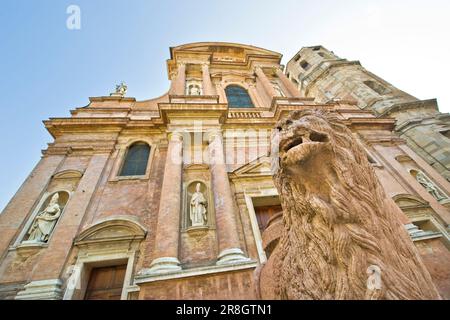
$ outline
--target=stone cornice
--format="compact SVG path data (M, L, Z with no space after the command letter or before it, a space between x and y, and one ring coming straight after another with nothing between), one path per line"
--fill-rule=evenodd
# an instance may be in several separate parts
M125 112L136 111L136 109L132 109L131 107L90 107L92 108L80 107L82 108L77 108L74 110L70 110L71 115L76 115L81 112L89 112L102 113L121 112Z
M227 117L228 108L227 104L213 103L207 103L209 104L201 103L159 103L158 106L159 106L161 118L165 124L169 124L172 118L182 118L186 119L190 118L194 120L198 120L208 118L213 118L218 120L218 123L223 123Z
M304 90L306 96L307 95L311 86L321 78L330 70L333 68L338 67L352 65L356 65L361 66L360 61L349 61L345 59L341 59L337 60L325 60L320 63L314 68L304 77L301 79L299 79L303 86L304 82L308 82Z
M151 282L178 279L197 276L203 276L222 273L242 271L244 270L257 268L258 262L251 260L244 263L236 263L232 265L228 265L218 266L216 265L212 266L200 267L189 269L185 269L177 271L169 272L161 274L148 275L144 273L146 272L138 273L135 277L134 284L140 285Z
M430 99L428 100L420 100L409 102L402 103L398 103L393 105L388 109L382 113L381 112L380 117L392 115L390 114L398 112L403 112L409 110L433 110L437 112L439 112L437 101L436 99ZM418 116L413 116L416 117Z
M274 97L272 100L271 105L269 109L271 112L275 112L274 111L278 105L291 105L295 106L310 105L314 103L315 99L315 98L304 97L300 98L290 97Z
M136 99L133 97L129 97L111 96L102 96L98 97L89 97L89 101L92 102L102 102L109 101L128 102L136 102Z
M204 95L193 96L191 95L169 95L169 103L199 103L199 101L203 101L200 103L209 103L209 104L213 103L218 104L219 102L219 96L217 95L208 96Z
M160 102L153 118L143 119L134 119L130 117L131 113L127 112L115 117L87 117L51 118L43 123L54 138L66 133L92 132L107 133L118 133L126 129L135 130L160 130L174 125L178 127L188 126L197 121L203 121L204 126L219 125L230 128L234 126L251 127L273 127L279 119L289 112L304 109L321 109L338 112L344 116L346 124L351 128L357 130L371 129L392 130L395 124L395 119L379 118L374 117L371 112L354 108L352 103L344 101L331 101L326 104L316 104L312 98L275 98L271 109L264 108L242 109L229 109L227 104L221 103L174 103Z
M45 156L55 155L74 156L90 156L94 154L110 154L114 149L115 144L113 140L112 142L99 143L96 145L90 145L68 146L60 146L52 144L49 144L49 146L46 150L42 150L42 154Z
M125 118L50 118L49 120L43 121L45 126L54 139L60 136L64 132L76 132L89 130L90 131L117 132L129 122L129 120Z

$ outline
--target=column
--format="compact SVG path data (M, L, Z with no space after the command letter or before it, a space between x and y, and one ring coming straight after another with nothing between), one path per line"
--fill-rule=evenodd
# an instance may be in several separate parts
M258 92L257 91L255 84L251 83L249 86L248 92L251 98L254 103L255 107L259 107L263 106L263 103L262 103Z
M216 85L216 89L219 96L219 103L227 103L226 94L226 93L221 83L219 81Z
M240 247L239 236L238 236L232 192L226 168L225 162L222 133L217 130L209 133L209 147L210 167L212 179L212 186L214 197L219 252L217 265L222 265L246 262L251 261L244 254Z
M170 137L164 173L164 178L162 187L156 233L154 257L149 269L144 273L161 273L181 270L180 263L178 259L179 232L180 224L180 219L182 174L183 138L181 133L172 133Z
M185 91L186 71L186 65L183 63L179 63L178 66L177 75L173 78L172 79L171 87L169 91L170 96L171 95L185 95Z
M261 67L257 66L255 69L255 72L258 78L261 82L264 88L270 99L270 100L274 99L272 98L278 95L277 94L272 84L264 73Z
M215 94L214 89L212 84L210 75L209 70L209 65L205 63L203 64L202 65L202 70L203 90L203 95L210 96L211 96Z
M282 71L281 69L277 68L276 69L276 73L279 79L280 79L284 86L288 91L291 96L295 98L300 98L301 96L300 92L297 88L287 77Z

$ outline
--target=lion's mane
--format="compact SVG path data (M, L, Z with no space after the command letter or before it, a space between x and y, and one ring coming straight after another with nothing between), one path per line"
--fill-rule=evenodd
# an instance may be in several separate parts
M401 211L383 190L362 146L343 122L339 120L335 114L316 111L292 112L287 120L295 126L296 121L308 115L308 125L318 132L326 133L329 138L326 160L314 165L328 167L326 176L319 178L313 173L299 176L281 165L274 174L275 184L279 192L283 210L283 220L284 228L279 244L270 258L262 277L274 277L267 281L275 286L272 290L273 295L267 297L282 299L438 299L439 295L428 272L422 262L400 219ZM381 287L374 289L367 286L369 268L380 268ZM325 197L309 191L308 185L315 185L327 191ZM260 283L264 291L264 282Z

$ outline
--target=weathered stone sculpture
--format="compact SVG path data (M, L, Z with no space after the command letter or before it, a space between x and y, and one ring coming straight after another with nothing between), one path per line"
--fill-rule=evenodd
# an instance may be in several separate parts
M427 179L423 173L419 172L416 174L416 178L419 183L437 200L439 201L445 199L445 196L443 195L442 194L432 182Z
M192 196L190 203L190 218L192 227L199 227L204 226L207 220L207 215L206 217L207 209L207 201L202 192L201 191L201 184L197 182L196 188L196 192Z
M58 203L59 198L59 194L55 193L52 197L47 207L40 213L38 215L32 225L28 233L28 237L27 242L45 243L48 242L49 237L55 226L59 218L61 213L61 209Z
M278 245L263 268L258 272L261 298L268 299L440 299L439 295L428 272L420 259L419 255L399 219L401 211L384 192L368 160L364 149L346 126L331 113L321 113L317 111L303 111L293 113L278 125L279 135L273 142L273 146L279 146L279 158L273 153L275 167L274 180L279 192L283 208L283 220L284 228Z
M198 85L191 85L189 88L189 95L201 95L200 89Z
M118 85L116 85L116 88L114 93L111 93L111 96L120 97L125 97L126 93L127 95L128 86L123 82L122 82Z

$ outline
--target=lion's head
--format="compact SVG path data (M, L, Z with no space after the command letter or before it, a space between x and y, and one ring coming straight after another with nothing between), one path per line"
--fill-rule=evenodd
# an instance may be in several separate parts
M295 112L289 117L278 124L277 129L279 132L279 149L280 163L282 167L287 169L301 164L306 165L310 162L315 160L325 152L327 153L331 148L332 144L332 133L329 124L316 114L309 112Z
M340 182L346 184L350 187L357 183L355 175L346 174L350 166L352 170L365 171L370 174L371 167L364 149L344 123L338 119L335 113L310 110L294 112L277 124L277 141L273 144L275 152L271 152L273 156L277 157L277 162L279 169L276 174L281 179L294 179L299 183L308 182L310 186L304 185L318 192L317 187L323 188L327 182L332 184Z

